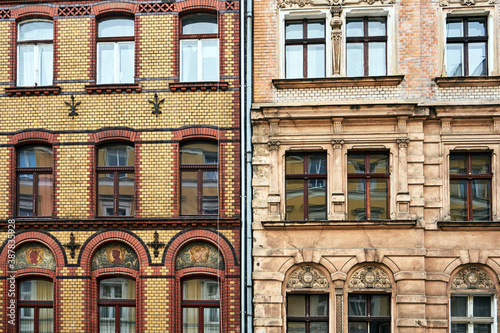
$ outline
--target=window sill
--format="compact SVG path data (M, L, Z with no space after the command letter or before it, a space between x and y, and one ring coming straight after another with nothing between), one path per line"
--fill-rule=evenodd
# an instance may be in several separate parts
M11 97L16 96L32 96L51 95L49 94L58 95L62 89L58 86L35 86L33 87L19 87L5 88L5 93L6 91L7 96Z
M477 87L500 86L500 76L457 76L455 77L438 77L434 78L435 83L440 87Z
M228 82L178 82L176 83L169 83L169 87L173 92L182 91L180 92L191 91L215 91L220 90L225 91L228 87Z
M84 86L88 94L96 93L99 94L123 93L141 92L142 88L141 84L103 84L99 85L90 85Z
M443 230L449 230L453 231L460 230L500 230L500 221L487 221L483 222L475 221L437 221L437 226Z
M312 221L263 221L262 224L265 229L340 229L373 228L377 228L381 227L386 228L414 228L417 224L417 220L412 219L410 220L388 220L366 221L340 220L332 221L334 220Z
M372 86L398 86L403 80L405 75L392 75L388 76L380 76L358 77L340 77L293 79L274 79L273 83L277 89L290 89L313 88L349 87Z

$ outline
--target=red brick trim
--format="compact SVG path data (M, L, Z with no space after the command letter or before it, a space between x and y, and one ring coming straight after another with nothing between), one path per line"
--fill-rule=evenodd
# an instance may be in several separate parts
M105 130L92 134L91 140L96 143L99 144L105 143L113 141L128 141L132 144L139 137L136 132L130 130L122 129L113 129L109 130Z
M142 91L142 88L140 84L115 84L109 85L86 85L85 88L88 94L96 93L99 94L123 93L129 93L136 92L138 93Z
M193 139L202 139L217 140L220 134L218 130L213 128L187 128L183 129L173 132L174 136L173 139L179 141Z
M94 15L98 16L112 14L110 15L115 15L119 12L123 12L133 14L137 11L137 5L132 3L112 2L103 3L98 5L93 6L92 11Z
M28 19L37 18L42 18L51 19L55 16L57 8L56 7L52 7L40 5L32 5L28 6L17 8L11 10L11 17L19 21Z
M177 11L182 15L186 14L188 12L198 12L206 10L216 11L225 10L225 1L207 0L187 0L185 1L177 2L176 7Z
M44 131L29 131L27 132L23 132L15 134L9 137L9 144L20 145L39 143L52 145L55 140L55 135Z
M48 86L44 87L38 86L36 87L17 87L5 88L5 93L6 91L7 96L11 97L20 96L32 96L51 95L49 94L58 95L62 89L58 86Z
M178 92L193 91L197 90L202 91L216 91L220 90L225 91L228 87L228 82L177 82L175 83L169 83L169 87L173 92L180 91Z

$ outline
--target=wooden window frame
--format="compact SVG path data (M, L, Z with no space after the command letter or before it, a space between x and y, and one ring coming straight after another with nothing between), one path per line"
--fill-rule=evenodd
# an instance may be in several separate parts
M54 310L54 294L55 290L53 280L38 276L33 276L33 277L22 279L17 281L17 309L16 311L18 316L17 319L17 327L16 332L20 332L20 321L21 317L20 313L22 308L34 308L34 333L39 333L39 310L42 308L51 308ZM36 280L41 280L51 282L53 286L53 301L43 301L21 300L20 297L21 290L20 283L26 281L33 281ZM52 317L53 321L53 330L55 333L55 327L54 312Z
M495 332L494 327L495 322L494 299L495 301L494 295L490 294L464 294L460 293L456 294L452 294L450 298L450 332L452 323L463 324L467 324L467 332L474 333L473 326L476 324L486 324L491 326L491 332ZM489 297L491 304L491 316L487 317L473 317L473 298L478 297ZM451 297L467 297L467 313L471 315L465 317L456 317L452 316L451 311Z
M385 321L389 323L390 327L389 332L391 332L392 321L391 300L391 294L382 294L384 293L379 294L373 293L374 294L360 293L348 293L348 302L347 307L349 310L349 296L362 296L366 297L366 316L353 316L348 314L348 322L347 324L349 329L349 323L354 322L364 322L368 323L367 327L369 332L370 323L374 321ZM387 296L389 299L389 316L375 317L371 316L372 311L371 304L371 296Z
M287 296L287 303L286 324L287 322L286 332L288 332L288 322L294 322L305 323L305 333L310 333L310 324L317 322L324 322L329 323L329 301L327 304L327 316L310 316L310 297L314 295L323 295L321 294L308 294L288 293ZM288 316L288 296L305 296L305 316ZM325 294L329 299L329 294ZM323 333L328 333L328 331L327 331Z
M195 277L191 277L181 280L181 316L181 328L184 324L183 308L198 308L198 333L204 333L204 309L209 308L219 308L219 328L222 329L221 320L221 285L221 281L214 279L210 277L202 276L197 276ZM211 300L184 300L184 281L193 280L197 280L199 279L204 279L208 280L217 281L219 285L219 300L215 301Z
M101 299L101 293L100 295L101 286L101 282L113 278L108 276L97 281L98 285L97 292L98 292L97 310L97 319L98 331L100 331L100 307L103 306L111 307L112 305L115 309L115 333L120 333L120 326L121 318L120 307L136 307L136 332L137 330L137 297L134 299ZM137 281L129 277L118 276L117 278L127 279L131 281L136 284L136 295L137 293Z

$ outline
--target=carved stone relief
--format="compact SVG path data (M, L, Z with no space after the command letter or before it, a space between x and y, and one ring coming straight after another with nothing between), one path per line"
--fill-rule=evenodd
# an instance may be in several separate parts
M341 17L342 9L339 5L335 5L330 8L331 15L332 13L332 18L330 23L332 30L331 34L332 38L333 54L333 75L340 75L340 63L341 53L342 29L342 21Z
M314 2L311 0L284 0L280 2L279 7L281 8L300 7L310 6L314 5Z
M291 274L287 283L287 288L294 289L312 288L319 289L323 289L328 288L329 284L325 276L317 269L311 266L307 265L301 267L297 269Z
M375 266L369 265L370 266L365 266L357 270L352 276L349 282L349 287L359 289L366 288L370 288L387 289L391 288L391 283L387 274L383 271Z
M474 266L470 266L463 269L458 272L453 279L451 289L494 289L494 285L492 280L490 276L483 270L478 267Z

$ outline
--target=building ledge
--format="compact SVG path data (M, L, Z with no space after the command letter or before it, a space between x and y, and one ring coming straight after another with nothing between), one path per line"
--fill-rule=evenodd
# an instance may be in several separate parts
M313 88L349 87L379 86L398 86L403 80L405 75L391 75L387 76L352 77L339 77L317 78L293 79L274 79L272 81L276 88L281 89L290 89Z
M500 221L488 221L484 222L474 221L437 221L437 226L443 230L450 230L454 231L461 230L500 230Z
M220 90L225 91L228 87L228 82L216 82L182 82L170 83L169 88L174 92L197 91L216 91Z
M16 96L35 96L48 95L52 94L53 95L57 95L61 92L61 88L58 86L36 86L32 87L17 87L5 88L5 93L6 91L7 96L11 97Z
M435 83L440 87L475 87L500 86L500 76L456 76L454 77L438 77L434 78Z
M265 229L347 229L354 228L352 229L365 228L414 228L417 224L417 219L411 219L409 220L388 220L366 221L343 220L305 221L263 221L262 224Z
M102 84L100 85L86 85L85 88L88 94L96 93L99 94L124 93L129 93L136 92L138 93L142 91L142 86L139 84Z

